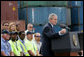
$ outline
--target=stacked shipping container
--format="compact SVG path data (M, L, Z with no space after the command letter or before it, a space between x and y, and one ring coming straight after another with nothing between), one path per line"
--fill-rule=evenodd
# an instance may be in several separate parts
M18 23L18 21L21 26L20 29L21 30L25 30L25 21L24 20L20 20L20 22L18 19L18 2L16 1L1 1L1 24L5 23L3 22L9 22L7 23L14 22ZM22 23L24 25L21 25Z
M21 1L21 8L28 7L36 7L40 6L49 7L47 6L51 7L49 6L55 6L60 7L58 6L63 7L68 5L67 2L68 1Z
M42 24L43 25L47 23L48 23L48 18L49 14L54 13L58 15L58 23L56 24L65 23L63 24L69 23L65 20L67 19L71 19L70 18L66 18L67 14L67 9L70 13L70 9L68 9L64 7L37 7L35 8L28 8L21 9L20 8L21 12L19 12L23 14L20 14L19 18L22 19L26 19L27 20L26 12L27 13L28 11L28 23L33 23L33 21L34 21L34 24L37 25ZM34 20L33 20L33 16L34 14ZM33 15L32 12L34 13ZM33 11L31 10L33 9ZM69 14L68 16L70 16ZM26 10L27 9L27 12ZM69 20L69 22L70 22L70 21Z
M83 31L83 1L80 2L81 6L79 7L76 6L76 5L72 8L71 9L71 17L72 23L71 21L72 25L72 31Z
M42 26L37 26L40 25L46 25L44 24L48 23L48 18L49 14L54 13L58 15L58 21L57 25L59 25L61 23L68 24L66 25L71 25L70 20L71 22L71 17L70 19L71 15L70 12L70 8L65 8L68 6L67 1L53 1L55 2L51 1L24 1L20 2L19 0L19 4L21 5L18 10L19 14L19 19L22 20L22 19L25 20L26 24L29 23L31 23L35 25L34 27L36 28L36 32L38 32L39 30L40 34L42 30L40 30L44 27ZM39 6L45 6L43 7L37 7ZM53 6L58 6L56 7L51 7ZM56 28L58 27L60 26L55 26ZM58 30L60 28L56 29ZM41 29L38 29L39 28Z
M81 5L81 1L68 1L68 7L80 7Z
M11 1L1 1L1 20L18 20L18 7L17 2Z
M20 6L19 10L21 10L18 12L22 13L18 15L21 16L19 18L20 20L23 19L26 21L26 25L28 23L33 23L35 25L39 25L39 24L43 25L47 23L48 23L48 17L50 13L56 13L58 16L58 25L61 23L63 23L68 25L75 24L73 23L78 24L79 20L81 24L82 23L84 22L80 20L83 20L83 16L82 18L83 12L82 14L83 8L80 6L82 6L81 3L83 1L21 1L23 2L19 2L21 6ZM39 6L44 6L42 7L37 7ZM80 13L77 15L78 11ZM77 22L78 17L79 19ZM75 16L76 14L77 16ZM56 7L53 7L54 6Z

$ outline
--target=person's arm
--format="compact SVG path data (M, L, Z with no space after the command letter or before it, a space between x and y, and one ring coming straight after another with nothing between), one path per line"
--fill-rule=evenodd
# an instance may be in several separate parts
M3 56L7 56L4 51L5 51L4 43L3 43L1 39L1 55Z
M59 33L57 33L53 32L51 28L50 27L46 27L43 32L47 37L51 39L54 38L60 38L60 37Z
M30 55L31 56L36 56L30 49L28 52Z
M35 56L39 56L39 52L40 51L36 50L37 55Z
M20 52L20 56L23 56L23 52Z
M42 56L41 53L40 55L38 50L36 51L37 55L35 56Z
M1 51L1 56L7 56L4 51Z
M14 56L14 54L11 50L10 55L10 56Z

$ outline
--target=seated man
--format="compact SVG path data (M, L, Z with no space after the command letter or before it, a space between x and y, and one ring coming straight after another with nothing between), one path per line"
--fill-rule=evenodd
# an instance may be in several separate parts
M25 45L30 56L40 56L39 52L35 43L32 41L33 37L33 33L28 31L27 34L27 40L25 41Z
M29 56L29 55L26 48L24 44L25 42L24 37L25 39L25 32L24 31L20 31L19 34L19 40L18 40L21 46L23 54L25 55L23 56Z
M20 42L19 44L17 36L18 33L14 31L12 32L11 33L11 40L9 42L11 46L12 50L13 51L15 56L22 56L23 55L22 50L20 46Z
M3 30L2 32L1 43L1 55L4 56L14 56L14 53L12 52L10 44L9 45L8 41L10 37L10 35L8 34L10 34L7 30Z
M37 46L39 52L40 52L40 48L42 44L42 42L40 42L41 35L39 34L41 33L35 33L35 42Z

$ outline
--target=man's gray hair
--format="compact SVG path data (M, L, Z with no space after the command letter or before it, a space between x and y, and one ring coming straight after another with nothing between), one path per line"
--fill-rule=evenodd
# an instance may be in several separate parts
M30 23L26 26L29 27L34 25Z
M49 19L53 19L53 16L58 16L54 13L53 13L49 14L48 20Z

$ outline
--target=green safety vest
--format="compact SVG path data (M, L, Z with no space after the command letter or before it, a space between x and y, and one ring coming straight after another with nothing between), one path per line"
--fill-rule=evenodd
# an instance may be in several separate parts
M25 43L25 47L26 45L27 50L31 50L36 56L36 50L38 50L36 45L37 44L33 43L33 41L26 40Z
M20 53L22 50L18 41L13 42L12 40L9 40L9 42L11 46L12 51L12 53L13 51L16 56L20 56ZM17 48L15 44L17 43Z
M24 52L25 55L28 56L29 56L29 55L26 49L25 48L25 47L21 41L19 39L18 42L22 45Z

